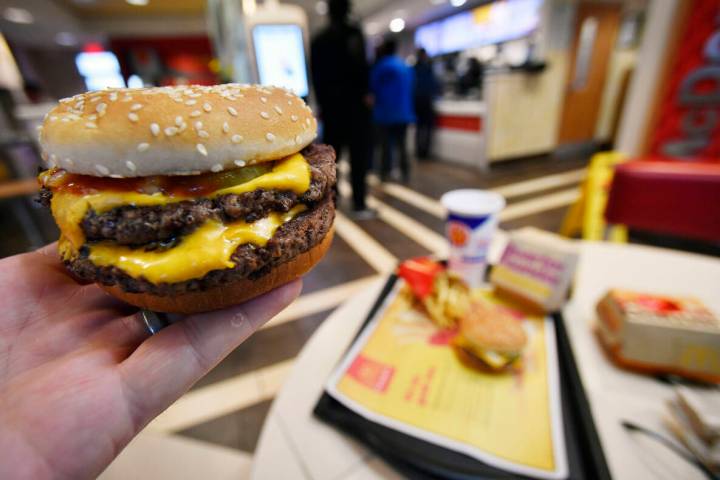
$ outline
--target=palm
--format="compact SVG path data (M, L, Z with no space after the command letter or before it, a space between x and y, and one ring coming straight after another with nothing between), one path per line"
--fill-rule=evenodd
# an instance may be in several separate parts
M188 317L150 338L135 316L136 310L112 298L94 285L80 286L64 272L53 246L40 251L0 260L0 291L4 292L3 309L0 313L0 478L85 478L99 474L139 430L169 405L259 326L287 305L300 291L297 283L230 310Z

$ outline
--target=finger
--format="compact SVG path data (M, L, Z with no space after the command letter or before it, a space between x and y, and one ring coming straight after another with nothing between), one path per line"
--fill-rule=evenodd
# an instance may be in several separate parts
M301 282L295 281L238 306L225 310L189 316L173 324L141 344L135 352L119 366L129 400L136 409L138 421L142 425L166 408L263 324L290 304L300 294Z

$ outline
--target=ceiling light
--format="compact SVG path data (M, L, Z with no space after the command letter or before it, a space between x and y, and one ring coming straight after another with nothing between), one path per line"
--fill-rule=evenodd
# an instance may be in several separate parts
M323 16L327 14L328 12L328 5L327 1L321 0L315 4L315 10L318 15L322 15Z
M242 0L242 10L244 15L248 16L252 16L256 11L257 7L256 0Z
M451 5L455 7L459 7L465 4L466 2L466 0L450 0Z
M125 0L128 4L136 6L146 6L149 2L149 0Z
M399 18L395 18L390 21L389 26L390 31L395 32L393 33L398 33L404 30L405 26L405 21L401 18L397 17Z
M34 22L34 18L32 14L27 9L13 7L9 7L4 10L3 14L3 18L8 21L15 23L24 24L30 24Z
M69 47L74 46L78 44L78 39L73 33L69 32L60 32L55 35L55 42L60 45Z

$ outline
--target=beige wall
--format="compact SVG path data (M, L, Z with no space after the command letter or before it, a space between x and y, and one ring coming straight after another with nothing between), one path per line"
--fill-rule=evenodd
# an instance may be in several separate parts
M617 102L625 73L634 67L637 57L637 52L634 48L625 50L615 50L613 53L609 63L605 87L603 92L598 119L595 132L595 139L601 141L606 141L610 139L613 120L617 112L618 107Z
M564 52L546 52L547 68L541 73L533 75L519 72L488 75L485 80L485 97L487 104L487 123L486 127L488 160L492 162L521 156L545 153L555 148L564 98L564 88L567 72L567 56Z

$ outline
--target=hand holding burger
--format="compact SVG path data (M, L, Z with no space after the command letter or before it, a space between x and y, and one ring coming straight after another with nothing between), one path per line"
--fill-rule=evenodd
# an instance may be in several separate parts
M80 281L93 282L130 304L161 312L193 313L228 307L254 297L301 276L322 258L331 243L334 212L335 156L331 147L310 144L317 134L317 123L302 99L280 88L230 84L211 87L193 86L109 90L84 94L65 100L48 114L41 131L41 145L50 169L41 174L42 200L50 207L61 231L59 250L64 264Z

